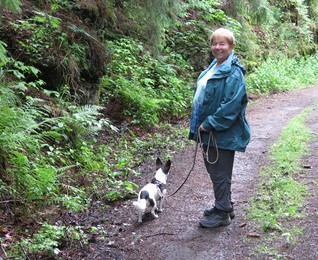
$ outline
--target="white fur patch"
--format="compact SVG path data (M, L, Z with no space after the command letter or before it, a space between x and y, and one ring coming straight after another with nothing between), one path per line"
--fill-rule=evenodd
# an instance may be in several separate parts
M164 184L166 184L167 178L169 174L170 173L165 174L162 170L161 167L160 169L158 169L155 175L155 179Z

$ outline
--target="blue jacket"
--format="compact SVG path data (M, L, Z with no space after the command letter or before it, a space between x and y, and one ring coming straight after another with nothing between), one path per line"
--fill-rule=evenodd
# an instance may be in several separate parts
M202 143L208 144L209 132L212 131L217 143L218 148L237 151L245 151L250 139L250 128L245 116L245 112L248 101L246 86L244 76L246 70L239 62L237 57L232 53L220 70L215 73L207 82L204 95L203 103L199 106L197 116L193 116L193 110L190 122L190 129L196 129L196 131L190 131L189 138L190 139L197 141L198 134L197 129L202 123L207 132L201 132ZM198 79L202 78L211 67L215 65L216 60L213 60L209 67L201 73Z

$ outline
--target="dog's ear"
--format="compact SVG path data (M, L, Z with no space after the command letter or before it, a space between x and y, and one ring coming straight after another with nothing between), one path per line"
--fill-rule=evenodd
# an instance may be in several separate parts
M158 157L156 161L156 170L158 170L163 164L159 157Z
M171 160L168 160L163 168L163 171L166 175L169 171L171 166Z

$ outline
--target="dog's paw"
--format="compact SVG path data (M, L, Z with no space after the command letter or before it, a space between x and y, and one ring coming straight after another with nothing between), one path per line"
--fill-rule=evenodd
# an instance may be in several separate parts
M161 213L163 210L164 209L157 209L157 212Z
M154 218L158 218L158 215L157 214L153 212L152 214Z

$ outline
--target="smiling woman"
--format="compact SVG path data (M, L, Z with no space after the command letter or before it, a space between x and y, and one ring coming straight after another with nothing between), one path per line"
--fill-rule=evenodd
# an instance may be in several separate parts
M244 152L250 138L250 129L245 117L245 111L247 104L247 92L244 77L245 69L239 62L237 57L233 54L234 44L234 34L228 29L220 28L211 34L211 49L215 58L207 69L202 72L197 81L193 103L192 113L190 121L190 133L189 138L198 142L202 141L204 160L205 165L212 181L215 201L211 208L205 210L204 215L206 218L200 221L200 226L213 228L230 224L235 215L231 198L231 182L235 151L239 151Z

